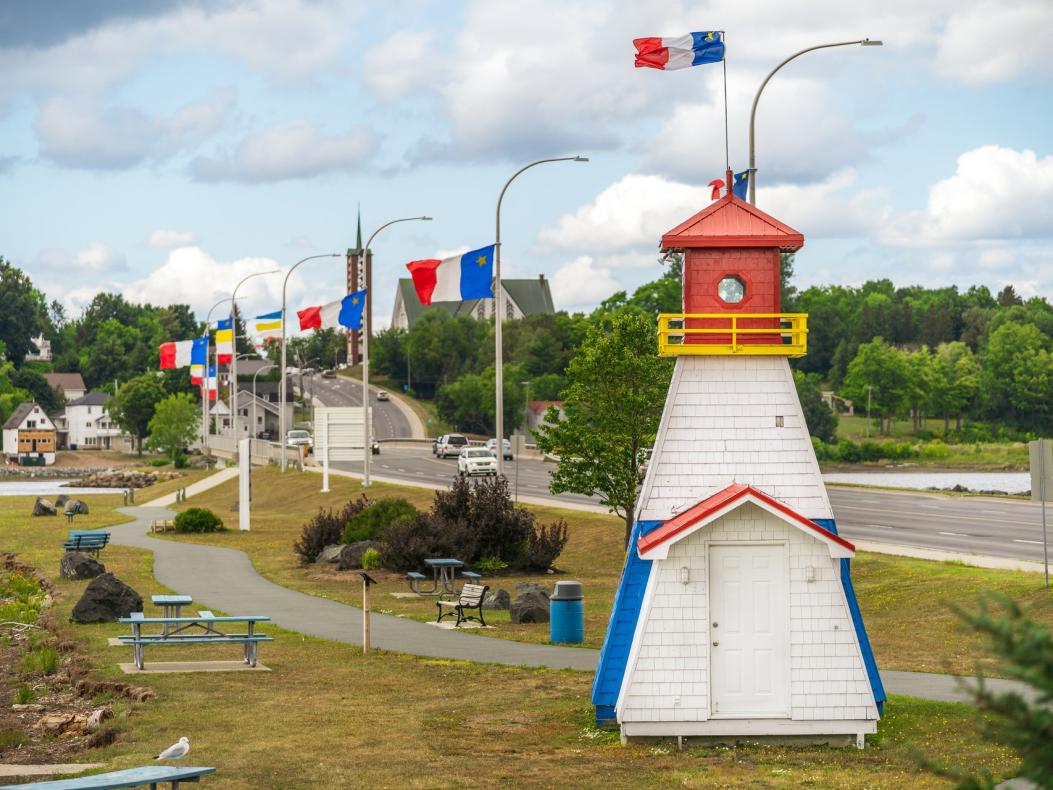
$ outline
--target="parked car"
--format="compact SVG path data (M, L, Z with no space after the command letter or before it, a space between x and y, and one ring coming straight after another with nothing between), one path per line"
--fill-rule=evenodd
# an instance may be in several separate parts
M441 435L433 441L432 448L432 452L433 456L437 456L438 452L438 448L446 439L446 435Z
M457 456L461 449L468 446L468 441L465 436L458 434L450 434L440 438L444 440L436 447L436 456L444 459L453 456Z
M389 394L387 391L379 390L376 397L378 401L389 401Z
M322 372L322 377L324 378L331 379L336 377L335 371L331 369L327 369Z
M462 476L468 476L480 474L497 475L497 462L495 457L487 448L473 447L465 447L458 453L458 473Z
M513 460L513 455L510 440L504 438L503 443L503 456L504 460ZM488 450L496 457L496 439L492 438L487 440L484 446Z
M298 429L288 430L287 437L287 446L291 446L300 447L305 446L309 448L313 448L313 440L310 433L306 430Z

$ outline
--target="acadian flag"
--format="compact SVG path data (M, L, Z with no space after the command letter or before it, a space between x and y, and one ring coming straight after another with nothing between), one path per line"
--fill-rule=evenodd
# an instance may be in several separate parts
M342 299L319 306L308 307L298 311L299 325L301 330L314 329L326 329L342 327L350 329L360 329L362 324L362 316L365 305L367 291L364 289L348 295Z
M259 334L265 334L276 331L280 332L282 328L282 311L278 310L271 313L256 316L254 320L254 333Z
M194 341L188 340L186 341L181 341L162 343L159 348L160 369L168 369L182 368L191 364L191 357Z
M733 179L732 193L735 197L741 200L746 200L749 183L749 170L734 174Z
M216 323L216 344L217 362L220 364L230 364L233 358L233 322L231 318L221 320Z
M708 31L704 32L693 32L683 36L672 38L651 37L634 39L633 43L636 48L635 66L665 70L673 70L723 61L725 52L722 31Z
M420 302L424 305L429 305L436 301L456 301L495 297L492 288L495 245L490 245L461 255L440 260L429 259L410 262L407 266Z
M204 393L207 389L209 400L216 400L218 391L217 365L209 365L209 374L207 381L203 380L201 382L202 397L204 397Z
M191 383L196 385L200 384L204 376L204 372L208 353L208 337L197 338L192 341L192 346L190 366Z

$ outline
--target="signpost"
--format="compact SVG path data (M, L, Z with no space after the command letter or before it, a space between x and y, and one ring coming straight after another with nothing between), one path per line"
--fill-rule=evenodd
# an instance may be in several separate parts
M363 604L362 608L363 626L363 650L364 654L368 654L370 649L371 633L371 610L370 589L371 585L376 583L374 579L368 575L365 571L356 571L362 577L363 583Z
M238 441L239 487L239 500L238 504L239 520L239 530L244 531L250 531L251 485L251 439L243 438Z
M329 492L329 466L331 461L364 461L366 452L370 450L364 441L365 433L363 409L359 407L327 407L318 406L314 408L315 422L319 426L315 438L319 440L323 473L322 493Z
M1045 577L1045 586L1049 589L1049 570L1046 513L1046 503L1053 495L1053 441L1046 439L1029 442L1029 453L1031 484L1031 495L1032 501L1039 501L1041 505L1042 535Z

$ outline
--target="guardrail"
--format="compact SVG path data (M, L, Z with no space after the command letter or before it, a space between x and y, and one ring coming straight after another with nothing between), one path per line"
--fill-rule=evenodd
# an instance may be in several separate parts
M807 353L807 314L745 313L695 313L691 314L660 314L658 318L659 354L663 356L700 355L746 355L800 357Z

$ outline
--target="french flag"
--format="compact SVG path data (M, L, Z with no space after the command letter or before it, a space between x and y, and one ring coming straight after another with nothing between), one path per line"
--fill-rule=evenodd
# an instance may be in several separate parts
M429 259L410 262L407 266L421 304L430 305L434 302L459 301L494 297L492 287L495 244L445 259Z
M653 37L634 39L636 50L635 67L640 68L652 68L662 70L673 70L722 61L725 53L722 31L691 32L681 37L667 38Z
M160 344L159 353L160 369L171 369L182 368L190 365L194 340L170 342Z

